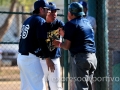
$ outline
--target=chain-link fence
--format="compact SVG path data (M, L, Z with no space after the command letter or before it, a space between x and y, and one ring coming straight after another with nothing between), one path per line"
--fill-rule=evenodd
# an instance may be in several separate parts
M109 11L108 14L109 18L108 16L108 22L109 38L109 76L114 78L114 80L111 80L109 85L110 89L111 90L120 90L120 1L118 0L109 0L108 11Z
M96 33L97 43L96 41L97 49L98 66L97 68L96 75L98 78L96 79L100 82L98 83L96 83L98 87L97 86L95 90L120 90L120 57L120 38L119 36L120 32L120 25L119 27L120 19L119 17L120 13L120 1L118 0L102 0L96 1L98 0L94 1L96 4L96 13L97 29ZM92 2L93 0L89 1ZM92 6L92 3L91 4Z
M119 38L120 31L120 27L119 22L120 24L120 17L119 19L120 13L120 1L118 0L84 0L89 2L87 3L90 4L88 9L91 15L95 17L96 19L97 25L96 36L97 56L98 60L98 64L97 69L95 73L95 77L97 78L97 81L99 81L96 86L97 86L95 90L120 90L120 56L120 36ZM81 0L71 0L74 1L83 1Z
M1 52L0 55L1 55L0 62L0 90L19 90L20 88L20 81L19 70L17 66L17 62L16 62L18 51L18 43L17 45L19 38L20 28L21 22L22 24L21 20L18 20L21 15L5 13L0 13L0 33L1 37L0 52ZM12 18L8 15L12 15L15 17L13 18ZM14 44L15 43L17 44Z
M0 90L20 90L20 78L19 73L20 73L18 68L17 65L17 60L18 48L19 38L21 30L21 27L24 20L32 14L30 13L14 12L7 12L4 11L0 12L0 33L1 37L0 48ZM63 12L61 9L58 13L58 19L63 20ZM61 66L61 70L62 72L62 68Z
M107 38L104 34L103 38L103 39L102 39L98 37L99 38L97 42L97 47L99 47L99 51L97 51L101 53L97 53L97 58L102 61L98 61L99 65L98 66L99 74L98 72L97 75L98 77L102 75L104 73L99 73L101 72L107 73L107 77L109 77L109 81L106 81L109 83L107 89L104 89L103 84L105 83L97 83L100 89L101 90L120 90L120 49L120 27L119 22L120 24L120 17L119 19L120 11L120 1L118 0L107 0L109 1L104 2L104 0L100 0L98 1L96 0L96 11L97 30L99 30L100 31L96 31L97 35L102 35L105 33L103 29L102 31L101 28L100 22L103 26L102 27L107 27L108 30L107 35L108 33L108 42L104 43L102 41L105 38ZM19 70L17 66L17 62L16 62L19 38L22 23L25 19L25 18L30 16L30 13L10 12L0 12L0 36L2 39L0 46L0 90L20 90L20 83ZM108 61L107 62L105 58L102 57L106 55L106 52L101 52L101 51L106 43L109 47L107 50L108 53L109 51L109 56L107 57ZM63 16L63 10L59 12L61 13L58 18L63 21L63 17L59 17L62 16ZM104 13L104 11L105 9L107 13L107 16L103 15L102 18L100 15ZM102 22L102 20L106 18L107 17L108 17L108 21L106 21ZM107 71L107 69L105 70L106 66L109 61L109 66ZM14 15L14 18L9 17L9 15ZM103 4L105 4L107 5L107 9L105 8ZM104 26L105 24L103 23L107 23L107 26ZM100 9L104 9L104 10L100 11L102 10ZM107 4L105 3L107 2ZM97 88L96 90L98 90ZM101 60L102 59L104 60ZM63 68L62 69L63 71Z

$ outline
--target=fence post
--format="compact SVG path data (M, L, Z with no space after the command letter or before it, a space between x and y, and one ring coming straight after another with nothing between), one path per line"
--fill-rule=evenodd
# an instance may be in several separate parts
M88 0L88 15L91 16L95 17L96 19L96 0Z
M97 51L96 53L98 62L97 69L95 75L96 78L97 76L97 82L95 84L95 90L108 90L108 84L109 80L106 78L110 78L108 76L108 32L107 17L107 6L108 0L96 0L96 19L97 23L96 38L96 47Z
M68 90L68 80L65 79L68 77L68 51L66 50L64 50L64 79L65 77L64 86L64 90ZM67 22L67 18L68 8L68 0L64 0L64 22L66 23Z

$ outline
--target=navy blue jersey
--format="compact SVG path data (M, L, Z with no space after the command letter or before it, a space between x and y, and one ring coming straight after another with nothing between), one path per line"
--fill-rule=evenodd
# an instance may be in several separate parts
M95 47L94 36L94 32L92 28L92 27L87 19L83 18L79 18L81 17L77 18L76 18L66 23L64 28L65 30L64 40L65 39L66 39L70 41L71 41L71 45L69 51L70 49L71 54L74 55L78 53L79 53L93 52L93 54L96 50Z
M46 39L48 46L48 47L50 51L50 57L53 58L51 59L56 58L61 56L61 53L60 48L56 48L52 45L52 41L55 39L60 40L59 31L58 27L59 29L59 27L63 28L64 27L64 23L61 21L57 19L55 20L53 20L55 21L51 23L47 23L47 31L48 29L47 34L47 41Z
M45 41L47 38L47 32L45 28L46 27L45 20L38 15L33 15L26 20L25 21L23 24L21 34L19 45L19 52L21 53L25 53L34 52L36 55L41 53L38 53L42 51L41 50L42 48L46 54L47 56L45 57L49 57L50 56L46 53L50 53L48 51L43 49L43 47L44 46L45 46L44 40ZM48 48L46 47L44 47L46 49ZM44 45L42 45L43 43L44 43Z

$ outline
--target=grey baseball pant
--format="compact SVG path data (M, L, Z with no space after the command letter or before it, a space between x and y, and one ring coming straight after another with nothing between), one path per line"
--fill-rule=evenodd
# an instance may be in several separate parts
M97 61L95 53L80 53L71 58L70 65L70 77L72 78L70 88L70 90L92 90L92 84L94 72L96 69L97 65Z

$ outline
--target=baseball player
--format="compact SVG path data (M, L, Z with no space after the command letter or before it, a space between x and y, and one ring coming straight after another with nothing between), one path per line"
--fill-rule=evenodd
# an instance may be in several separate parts
M93 17L88 15L88 7L87 2L83 1L78 2L83 6L84 13L85 13L84 17L89 20L91 25L92 25L94 32L96 32L96 27L97 27L96 23L96 19ZM92 86L93 88L93 90L94 90L94 81Z
M64 49L69 50L71 54L70 69L70 75L72 79L70 87L71 86L70 90L92 90L92 82L93 76L97 66L97 60L95 54L96 50L94 36L94 31L91 25L87 19L82 16L86 15L84 14L82 5L77 2L74 2L70 4L68 14L68 20L71 20L67 22L64 27L65 32L64 35L64 39L65 39L64 43L62 43L56 40L53 41L53 45L57 47L60 47Z
M48 12L47 16L46 17L47 26L48 30L47 34L47 38L46 42L47 42L50 53L50 57L54 63L55 65L55 69L54 73L49 71L48 71L46 63L44 59L45 59L44 56L40 58L40 62L44 73L44 78L46 82L48 80L50 88L50 90L62 90L62 86L60 80L60 75L61 75L60 71L61 73L60 68L60 59L61 53L60 48L56 48L52 45L52 41L55 39L60 40L61 37L59 35L59 28L62 28L64 25L65 24L61 21L57 19L56 20L57 14L57 10L61 10L58 8L57 8L55 4L51 2L49 2L50 7L51 6L50 10L51 8L51 12ZM43 89L46 90L46 89L47 88Z
M87 10L88 12L88 7L87 2L83 1L78 2L83 6L84 13L85 13L84 17L90 21L90 23L92 26L94 30L95 33L96 30L96 19L94 17L90 16L89 17Z
M25 20L22 26L21 37L20 35L19 49L19 53L17 59L17 63L20 70L21 86L21 90L45 90L44 87L45 87L44 80L43 81L44 74L40 63L39 56L44 55L46 62L49 70L50 68L51 72L54 72L55 69L54 64L50 58L49 53L49 49L48 49L46 41L47 37L47 33L45 27L46 27L45 20L47 14L49 10L49 5L46 1L42 0L39 1L36 1L34 4L34 8L33 15L29 17L29 18ZM43 51L41 54L41 50Z

